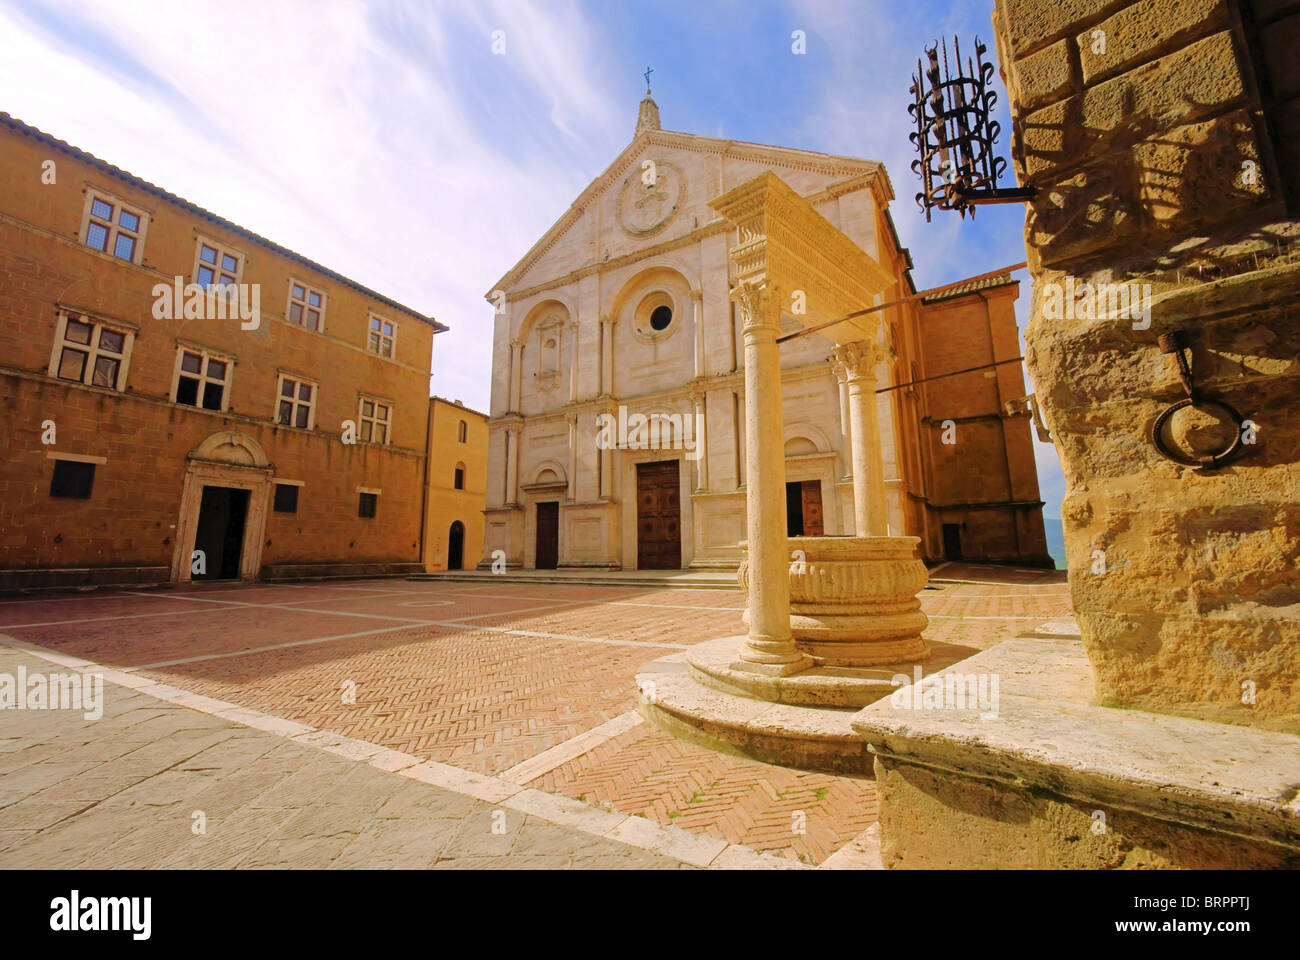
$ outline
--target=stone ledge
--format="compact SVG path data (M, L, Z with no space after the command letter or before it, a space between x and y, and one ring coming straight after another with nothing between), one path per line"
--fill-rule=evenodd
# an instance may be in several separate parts
M171 570L165 565L142 565L69 568L10 569L0 571L0 593L69 589L92 587L154 586L169 583Z
M1014 790L1043 790L1066 798L1124 810L1178 826L1234 836L1287 850L1287 856L1300 858L1300 738L1287 734L1136 711L1093 706L1093 672L1079 641L1011 640L961 663L962 674L985 674L999 677L998 716L982 718L977 711L949 709L904 710L883 699L856 714L851 726L868 741L879 762L908 764L995 783Z
M400 561L376 562L350 562L303 564L282 564L266 565L262 567L260 579L272 582L281 582L302 580L347 579L409 576L418 573L423 573L423 564L416 562Z

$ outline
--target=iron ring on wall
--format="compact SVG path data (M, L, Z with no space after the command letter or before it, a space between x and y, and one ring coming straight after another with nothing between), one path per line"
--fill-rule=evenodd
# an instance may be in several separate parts
M1242 453L1244 418L1230 405L1222 401L1188 397L1169 405L1156 419L1151 430L1151 441L1161 455L1174 462L1187 466L1215 469L1234 459ZM1232 443L1223 452L1192 457L1170 450L1163 439L1163 429L1173 415L1179 410L1189 406L1199 409L1215 407L1226 412L1237 426Z

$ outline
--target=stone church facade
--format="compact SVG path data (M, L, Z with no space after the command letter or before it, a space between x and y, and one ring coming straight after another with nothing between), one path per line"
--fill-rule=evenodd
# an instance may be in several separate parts
M745 401L741 322L730 296L729 250L738 238L707 202L765 170L778 175L895 278L879 303L912 296L911 257L899 244L887 207L894 196L884 166L872 161L663 131L657 106L646 93L633 141L487 296L496 309L483 561L513 568L725 569L737 566L745 533ZM923 557L1048 565L1022 372L1019 355L1013 306L1018 284L1003 277L885 309L876 386L889 534L919 536ZM831 342L811 335L781 345L784 436L769 438L784 448L787 474L787 522L791 534L853 534L854 515L847 373L831 361ZM792 314L784 322L789 333L802 327Z

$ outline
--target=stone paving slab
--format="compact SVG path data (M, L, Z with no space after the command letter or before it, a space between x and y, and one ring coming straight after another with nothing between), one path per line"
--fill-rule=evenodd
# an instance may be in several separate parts
M108 756L131 726L108 724L102 731L76 711L42 710L40 741L11 752L19 761L4 778L35 792L21 799L0 796L0 868L338 868L597 869L680 868L685 860L546 822L521 811L508 810L228 721L222 721L106 683L107 716L147 709L152 716L150 750L160 766L152 774L118 773L125 761ZM47 671L52 665L28 654L0 649L0 672ZM103 761L63 761L63 751L82 747L85 732L106 749ZM1 711L0 735L6 735L13 711ZM206 818L202 835L194 832L196 812ZM188 735L198 723L203 736Z

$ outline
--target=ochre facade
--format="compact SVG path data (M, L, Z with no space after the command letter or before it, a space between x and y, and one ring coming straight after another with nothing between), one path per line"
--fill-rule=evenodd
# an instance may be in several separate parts
M884 168L876 162L663 131L654 101L646 96L633 142L487 296L496 313L483 565L501 550L511 567L735 568L745 534L745 385L741 321L732 298L728 251L738 243L737 232L708 207L709 201L766 170L779 176L891 276L879 304L913 295L910 255L899 245L887 207L894 196ZM919 536L925 559L959 558L1048 565L1039 498L1012 305L1018 285L1004 278L928 300L915 300L883 311L876 393L881 442L888 533ZM854 517L848 384L843 365L831 362L831 341L808 335L781 345L784 435L769 439L784 451L790 534L852 534ZM782 332L798 331L800 305L789 303ZM973 367L986 368L951 378L943 375Z
M15 588L85 584L178 582L197 577L279 578L420 570L430 357L437 322L5 115L0 115L0 398L6 456L0 469L0 586ZM155 286L172 284L234 281L260 290L260 322L202 316L160 320ZM201 546L213 569L193 556Z
M464 407L461 403L434 396L430 399L428 448L430 452L425 512L424 564L426 572L473 569L482 555L488 434L486 414Z

